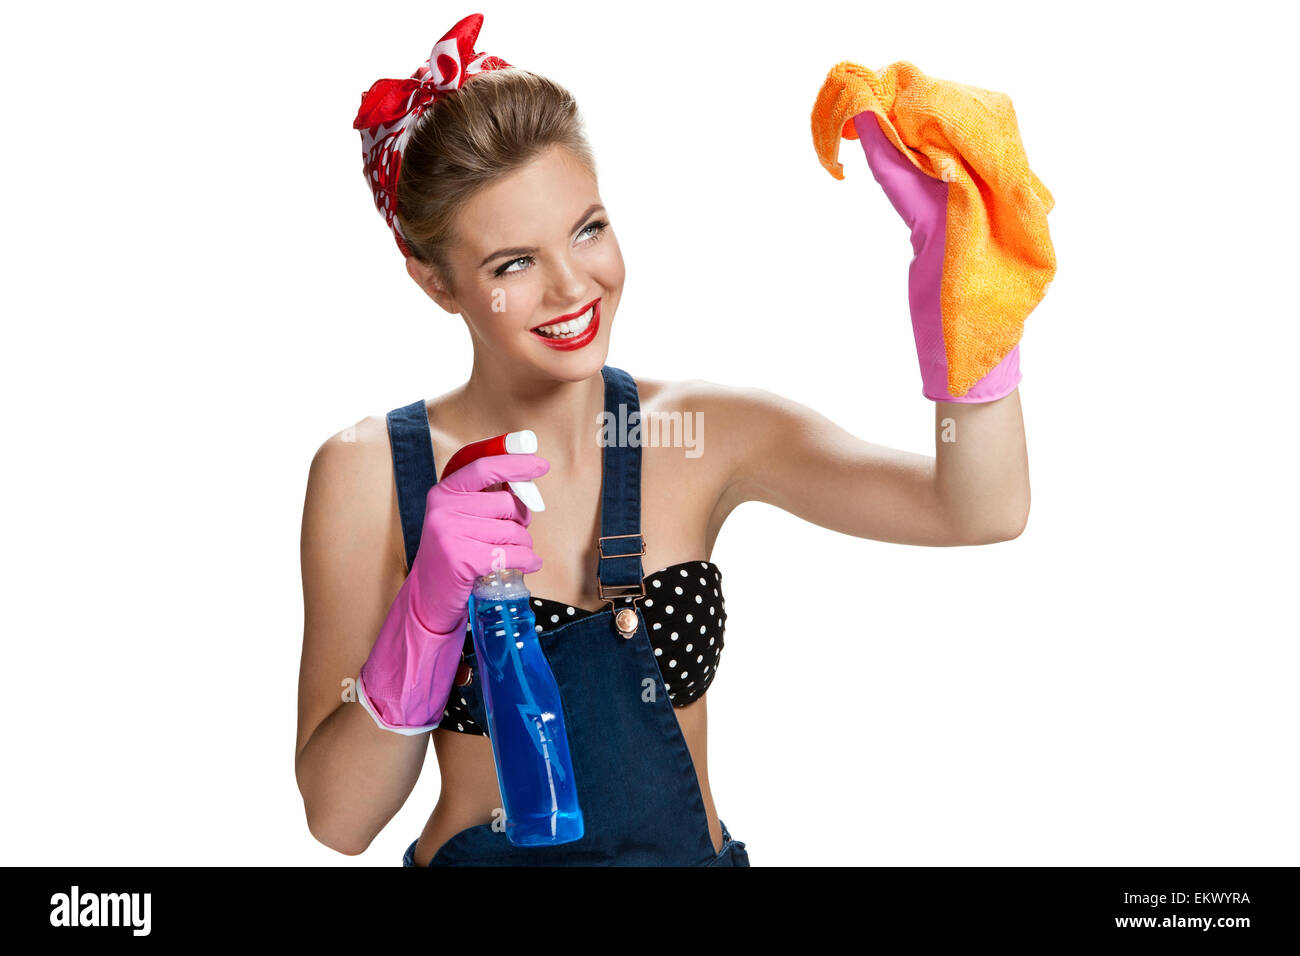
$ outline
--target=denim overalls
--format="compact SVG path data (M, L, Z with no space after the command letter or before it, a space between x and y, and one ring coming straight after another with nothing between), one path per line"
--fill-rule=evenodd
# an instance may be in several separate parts
M644 596L640 526L641 444L619 444L620 435L603 448L601 522L597 573L601 600L618 600L619 611L611 607L537 635L558 684L585 832L580 840L554 847L516 847L489 822L456 832L434 855L429 866L635 865L750 866L744 842L734 841L723 823L723 849L714 851L696 771L663 682L641 609L634 602ZM408 567L418 549L427 494L436 477L424 400L389 412L388 422ZM640 417L636 381L623 370L604 365L605 408L615 421L633 425ZM456 688L479 727L488 728L472 642L467 640ZM416 841L404 853L403 865L412 867Z

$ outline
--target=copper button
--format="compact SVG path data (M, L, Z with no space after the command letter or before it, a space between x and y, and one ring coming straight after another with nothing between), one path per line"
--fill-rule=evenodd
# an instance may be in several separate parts
M617 612L615 619L616 625L623 637L628 638L632 637L638 626L638 619L635 611L630 608L623 608Z
M471 684L473 671L468 662L462 661L459 666L455 679L455 686L462 687Z

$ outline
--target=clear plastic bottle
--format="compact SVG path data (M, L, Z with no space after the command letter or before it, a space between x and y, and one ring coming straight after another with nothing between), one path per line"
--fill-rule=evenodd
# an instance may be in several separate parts
M506 835L513 846L559 845L580 839L585 831L564 725L560 694L552 672L538 640L529 594L522 571L507 568L477 579L469 599L469 614L489 732L506 819Z

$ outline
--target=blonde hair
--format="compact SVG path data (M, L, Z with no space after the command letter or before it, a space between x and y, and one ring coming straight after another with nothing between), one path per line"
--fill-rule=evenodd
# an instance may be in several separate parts
M596 164L573 96L559 84L521 68L504 68L483 72L466 81L453 95L444 97L422 115L403 152L397 186L398 220L409 249L418 260L433 266L450 283L449 252L455 240L453 225L456 214L475 192L527 164L550 146L563 146L596 177Z

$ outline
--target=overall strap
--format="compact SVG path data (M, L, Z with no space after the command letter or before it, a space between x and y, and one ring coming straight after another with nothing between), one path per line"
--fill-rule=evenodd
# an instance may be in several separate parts
M388 412L387 418L399 510L403 533L408 569L412 567L419 546L429 489L437 482L429 422L425 403L422 399Z
M602 429L603 469L601 508L601 534L598 543L598 575L600 599L644 596L642 556L645 552L645 544L640 532L641 466L639 397L635 380L626 371L606 365L601 369L605 382L605 421ZM628 442L630 428L636 428L636 441Z

